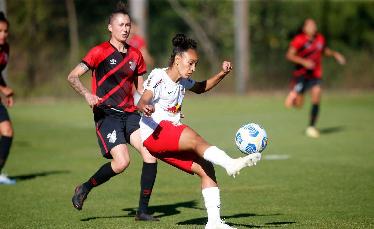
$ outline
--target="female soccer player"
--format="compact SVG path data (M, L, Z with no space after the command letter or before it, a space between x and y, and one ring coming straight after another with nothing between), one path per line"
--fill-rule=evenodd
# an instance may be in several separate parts
M322 54L323 54L329 57L334 57L339 64L344 65L346 61L343 55L336 51L329 49L326 45L325 39L323 35L317 32L317 27L315 21L309 18L304 21L302 32L294 37L290 44L286 57L288 60L296 64L296 67L291 82L291 89L285 101L285 105L287 108L294 107L300 108L303 104L304 91L311 89L311 98L312 106L310 114L310 121L309 126L306 130L306 135L310 137L317 138L319 137L319 132L315 127L319 112L321 96L322 68L321 64Z
M13 128L6 108L0 101L0 136L1 134L0 143L0 184L14 184L17 182L13 179L9 179L6 175L1 173L9 154L12 142L13 136ZM7 85L1 73L5 68L8 62L9 54L9 44L7 43L8 31L9 23L5 16L3 12L0 12L0 91L5 97L5 105L9 107L13 107L13 90L9 87Z
M226 61L223 62L221 71L207 80L200 82L196 82L190 78L195 70L198 61L197 46L196 42L182 34L177 34L172 41L174 47L168 68L162 69L154 69L149 76L143 85L145 90L138 104L139 109L143 114L140 123L141 135L144 146L148 149L151 154L167 163L176 167L190 174L197 174L201 179L201 186L205 204L208 214L208 221L206 225L206 229L217 228L232 228L220 219L220 196L214 169L212 163L221 166L226 169L228 175L235 176L243 167L255 165L261 156L259 153L249 155L243 158L233 159L220 149L210 144L193 130L180 122L180 113L184 96L187 90L200 94L208 91L217 85L231 70L231 63Z
M102 184L125 170L128 166L130 162L129 152L126 144L130 144L140 152L144 160L141 178L141 188L138 212L136 216L136 220L154 221L159 219L147 214L148 204L156 176L157 168L156 160L142 145L140 137L139 124L140 116L134 103L132 92L133 83L140 92L142 87L138 87L138 77L146 72L146 67L142 56L139 50L134 48L126 43L128 37L130 32L131 22L126 6L122 2L118 2L117 9L112 12L109 18L108 29L111 35L109 40L91 49L79 65L74 68L68 76L68 80L72 87L84 97L89 105L93 110L99 146L104 157L112 160L104 165L89 179L84 183L76 187L74 195L72 199L73 205L76 209L81 210L85 199L92 188ZM79 77L86 73L90 68L92 71L92 92L85 88L79 79Z

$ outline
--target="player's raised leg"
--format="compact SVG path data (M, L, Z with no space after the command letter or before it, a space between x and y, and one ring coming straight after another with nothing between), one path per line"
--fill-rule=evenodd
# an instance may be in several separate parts
M242 157L234 159L229 156L222 150L215 146L213 146L208 143L199 135L195 131L188 127L186 127L183 131L180 138L179 143L180 150L192 150L198 154L199 156L212 163L220 166L224 168L229 176L235 177L235 175L239 174L240 170L246 167L252 166L256 164L261 158L261 153L255 153Z

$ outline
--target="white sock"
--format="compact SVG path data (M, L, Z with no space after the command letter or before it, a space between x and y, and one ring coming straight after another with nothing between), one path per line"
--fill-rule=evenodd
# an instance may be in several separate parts
M209 187L211 188L206 188L202 190L202 194L204 199L205 206L207 210L208 218L208 223L217 222L221 220L220 215L220 192L218 187Z
M209 146L211 147L207 148L203 155L203 158L208 161L213 163L213 164L221 166L226 169L227 167L233 159L229 156L223 151L218 148L219 147L213 146Z

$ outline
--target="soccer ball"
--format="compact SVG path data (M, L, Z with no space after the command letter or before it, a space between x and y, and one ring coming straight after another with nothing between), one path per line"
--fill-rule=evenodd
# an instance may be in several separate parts
M265 130L259 125L255 123L250 123L240 127L235 136L235 142L237 146L240 151L246 154L250 154L258 152L260 153L266 148L268 141L267 134Z

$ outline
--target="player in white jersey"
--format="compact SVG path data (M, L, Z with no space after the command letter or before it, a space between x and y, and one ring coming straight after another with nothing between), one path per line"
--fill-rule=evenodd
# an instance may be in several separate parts
M235 176L242 168L255 165L260 160L261 156L259 153L252 154L245 157L234 159L229 156L217 147L210 144L197 133L189 127L180 122L181 109L186 90L189 90L199 94L208 91L217 85L225 76L229 74L232 68L230 62L224 61L220 72L209 79L201 82L196 82L190 78L195 70L198 59L198 55L196 49L196 42L182 34L177 34L172 41L174 47L168 68L153 70L144 84L144 92L138 104L138 108L143 114L140 123L141 136L144 145L150 152L154 156L165 162L191 174L197 174L201 179L202 192L208 215L208 221L205 227L206 229L227 228L233 228L221 221L220 214L220 196L214 169L213 164L219 165L226 169L228 175Z

